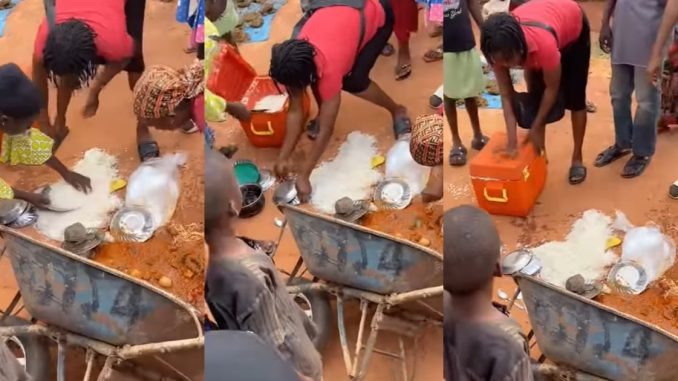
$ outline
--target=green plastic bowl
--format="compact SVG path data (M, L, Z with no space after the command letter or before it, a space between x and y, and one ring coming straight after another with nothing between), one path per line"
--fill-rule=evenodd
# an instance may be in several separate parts
M234 170L237 179L240 185L258 183L260 178L260 174L259 170L256 165L252 162L248 160L240 160L235 163Z

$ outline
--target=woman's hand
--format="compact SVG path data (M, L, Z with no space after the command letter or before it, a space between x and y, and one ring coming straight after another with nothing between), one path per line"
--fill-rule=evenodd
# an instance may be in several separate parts
M609 23L605 23L602 27L599 36L599 44L602 51L608 54L611 52L613 40L613 35Z
M84 193L89 193L92 189L91 184L91 180L87 177L73 171L69 171L63 175L64 180L70 185L77 190Z
M274 166L274 172L277 178L281 179L285 179L289 177L289 176L292 171L292 165L289 160L290 159L283 158L279 158L275 165Z
M240 121L249 121L251 118L251 113L244 104L236 102L232 103L229 102L226 108L226 112L232 116Z
M309 176L303 175L299 175L296 180L295 186L296 184L297 196L301 203L306 203L310 201L311 191L312 193L312 187L310 181Z

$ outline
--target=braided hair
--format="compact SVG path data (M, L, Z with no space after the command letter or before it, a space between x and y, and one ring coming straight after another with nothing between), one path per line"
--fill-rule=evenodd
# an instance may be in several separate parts
M82 21L75 19L70 19L62 23L57 24L48 34L43 52L43 62L49 79L56 85L57 76L74 75L78 78L81 86L86 86L97 74L97 49L95 43L96 34L92 28Z
M302 89L316 81L317 75L317 70L314 58L316 54L315 48L307 40L297 39L291 39L273 46L269 73L272 79L281 84L291 88Z
M518 56L523 63L527 56L527 45L523 31L519 23L514 17L507 13L497 13L489 16L481 26L480 48L483 54L490 65L494 64L494 57L498 56L505 60L510 60L514 57Z

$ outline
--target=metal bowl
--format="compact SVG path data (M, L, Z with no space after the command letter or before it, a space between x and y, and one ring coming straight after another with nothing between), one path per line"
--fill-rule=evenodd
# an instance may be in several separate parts
M273 200L276 205L288 204L293 205L297 205L300 203L298 197L295 180L286 180L278 185L274 193Z
M649 281L647 274L644 268L635 262L631 261L622 261L613 266L608 275L607 282L608 286L613 290L621 294L632 295L636 295L641 293L647 288Z
M125 206L117 211L111 220L110 227L110 232L116 241L125 242L144 242L152 236L155 230L154 225L153 218L150 212L144 208L136 206Z
M275 183L276 181L275 177L270 171L266 170L261 170L260 173L260 178L258 182L258 183L261 187L263 192L265 192L271 188Z
M27 203L27 209L12 222L8 224L8 226L17 229L25 227L32 225L37 222L38 216L37 209L32 205Z
M245 184L240 186L240 190L242 195L242 207L239 216L241 218L250 218L260 213L263 209L265 205L265 199L262 188L259 184L253 183L251 184Z
M7 225L11 224L15 221L23 214L29 209L30 205L27 201L18 199L0 199L0 224Z
M403 209L407 207L412 200L412 194L408 183L398 178L390 178L384 180L378 184L375 193L375 201L380 208L389 209Z
M502 259L501 264L502 273L506 275L513 275L524 270L530 263L534 259L532 254L529 250L521 249L512 252L508 254ZM532 273L527 275L533 275Z

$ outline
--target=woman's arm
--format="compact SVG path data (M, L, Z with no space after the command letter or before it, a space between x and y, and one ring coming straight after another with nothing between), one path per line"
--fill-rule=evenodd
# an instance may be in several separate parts
M303 105L304 93L304 89L289 89L289 108L287 118L286 133L284 141L278 156L276 167L276 174L281 177L289 175L289 173L282 173L288 171L287 164L291 154L294 150L303 131L304 117Z
M32 78L34 83L42 95L43 103L43 107L38 118L38 122L43 132L52 135L53 131L51 131L51 120L50 120L48 107L49 103L49 90L47 73L41 59L34 58L32 65Z
M501 97L502 107L508 138L508 143L507 150L509 153L514 152L517 148L517 124L513 108L514 89L509 70L507 67L499 66L494 65L493 69L495 74Z
M331 99L323 101L319 109L317 120L319 133L313 144L310 155L303 163L299 175L308 177L325 151L332 136L341 101L341 91Z
M56 157L52 156L45 164L52 169L59 173L65 181L79 191L86 193L88 193L92 190L91 183L89 178L78 173L71 171L59 160Z

